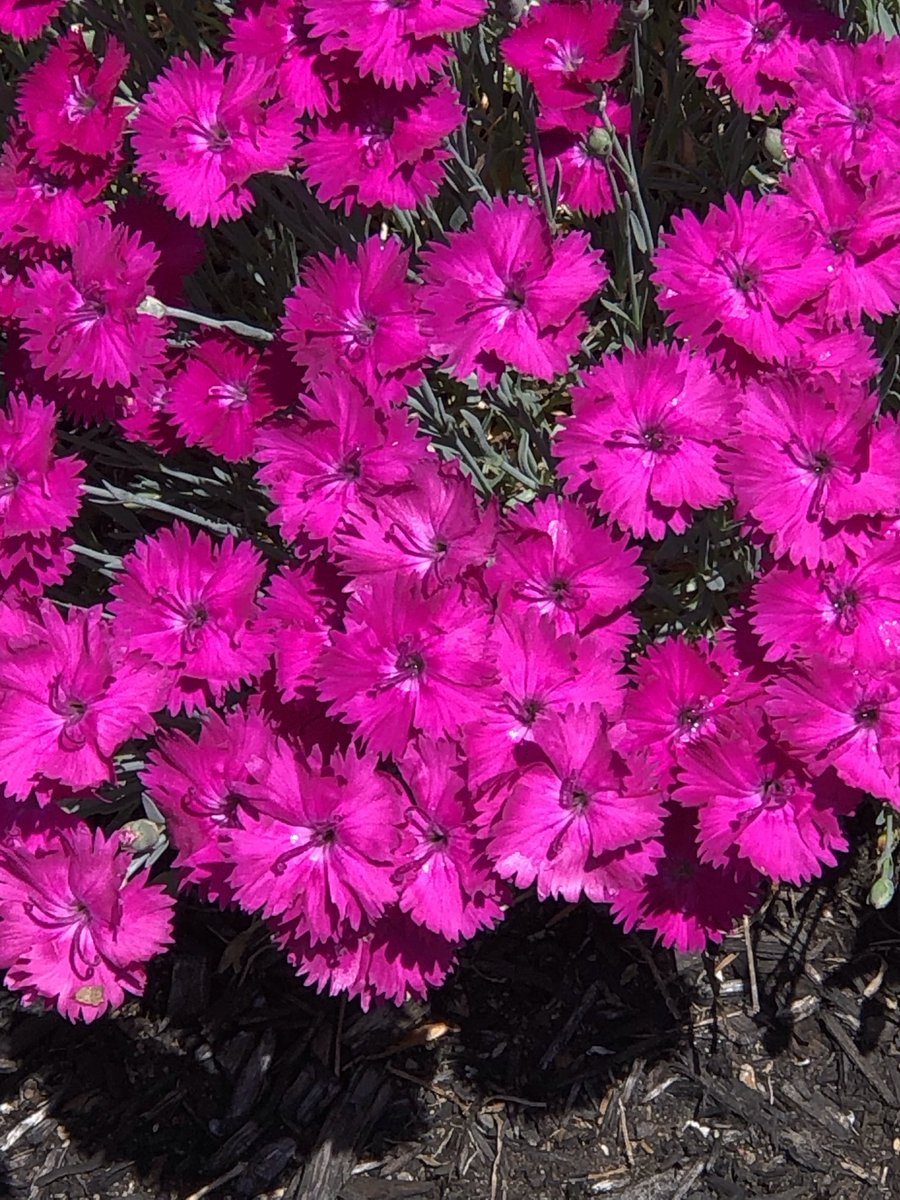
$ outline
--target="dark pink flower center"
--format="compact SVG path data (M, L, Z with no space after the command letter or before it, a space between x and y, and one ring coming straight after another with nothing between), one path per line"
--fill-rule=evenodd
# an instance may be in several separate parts
M530 697L522 700L515 707L515 714L519 722L523 725L529 726L533 724L541 714L544 708L544 703L538 698Z
M781 28L780 24L773 17L759 22L753 26L752 33L753 42L766 45L772 44L776 40Z
M857 724L863 725L871 727L877 724L879 716L879 710L876 704L870 702L864 702L855 710L854 717Z
M562 780L560 791L560 802L562 806L575 812L583 812L589 805L591 801L591 793L574 773Z
M581 47L567 40L561 41L554 38L547 38L544 42L544 49L549 53L549 59L546 64L546 69L566 74L570 74L578 70L583 64L585 60L585 52Z
M85 88L77 76L73 80L73 90L66 99L64 106L64 112L69 121L78 123L95 110L98 102Z
M610 440L619 447L636 449L658 455L671 455L678 452L682 443L682 437L665 429L661 423L652 423L638 430L616 429L610 432Z
M839 633L846 635L852 634L857 628L859 624L858 606L861 598L855 588L842 586L832 579L824 582L824 590L829 601L834 615L834 624Z
M763 805L768 808L776 808L783 807L793 794L795 789L793 785L784 779L773 777L768 777L763 780L760 791Z
M231 382L224 382L211 386L208 393L209 397L217 402L220 408L228 410L244 407L249 399L249 382L243 381L235 381Z
M8 465L0 469L0 498L4 499L11 496L20 482L20 478L12 466Z
M211 122L202 122L198 116L186 115L179 118L175 125L175 130L189 133L188 141L192 148L218 154L226 151L232 146L232 138L230 133L223 123L219 120Z
M49 699L49 707L54 713L63 718L63 724L60 734L60 745L68 751L76 751L83 747L87 739L86 733L83 726L83 722L89 711L90 702L81 695L74 691L71 683L60 674L51 683Z

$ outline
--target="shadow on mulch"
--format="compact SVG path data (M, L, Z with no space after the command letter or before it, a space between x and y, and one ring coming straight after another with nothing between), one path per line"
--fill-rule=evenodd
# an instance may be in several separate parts
M609 1193L623 1200L709 1200L763 1196L795 1200L900 1196L892 1177L900 1091L896 1054L900 940L894 909L879 914L861 904L869 885L860 853L802 893L779 889L752 924L751 955L742 936L727 939L714 959L674 955L615 928L601 910L521 899L499 929L466 947L458 971L427 1003L363 1012L303 988L257 928L240 917L182 904L177 953L160 960L144 1001L88 1028L0 1007L0 1147L8 1170L0 1197L67 1200L71 1197L250 1200L569 1200ZM862 845L872 836L864 821L853 837Z

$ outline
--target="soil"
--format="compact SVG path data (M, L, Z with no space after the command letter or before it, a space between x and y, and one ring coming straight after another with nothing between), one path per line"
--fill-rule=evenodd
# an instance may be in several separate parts
M607 1195L620 1200L816 1200L900 1197L900 1070L898 1066L900 919L896 901L881 913L867 906L874 830L857 829L858 851L817 883L802 891L778 889L755 918L709 957L676 955L615 928L601 910L521 899L500 929L472 943L452 979L426 1003L361 1013L357 1004L317 996L294 978L257 927L237 916L181 903L178 951L159 961L146 998L91 1026L70 1026L54 1015L29 1015L3 992L0 1016L0 1196L21 1200L119 1200L518 1200L570 1200Z

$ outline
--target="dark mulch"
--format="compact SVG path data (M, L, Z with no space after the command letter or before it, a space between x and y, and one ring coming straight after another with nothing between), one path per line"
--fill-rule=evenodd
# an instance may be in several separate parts
M900 934L897 904L880 914L865 906L873 832L861 829L857 854L805 893L780 889L750 925L752 961L742 936L733 937L709 960L653 949L648 938L625 936L595 909L521 901L501 929L470 947L456 976L427 1004L361 1014L357 1006L317 997L297 982L257 930L236 917L184 906L177 954L160 961L147 1000L87 1029L24 1013L6 996L0 1010L0 1197L187 1200L568 1200L607 1195L623 1200L814 1200L900 1196L898 1009Z

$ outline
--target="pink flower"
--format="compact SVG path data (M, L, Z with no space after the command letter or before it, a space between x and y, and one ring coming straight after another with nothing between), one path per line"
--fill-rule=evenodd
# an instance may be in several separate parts
M838 819L853 812L859 798L830 772L813 778L760 728L761 722L748 711L731 719L727 729L686 748L682 757L680 783L674 792L678 802L698 808L701 859L721 868L731 863L734 850L755 868L774 879L799 884L820 874L823 867L836 865L835 853L848 847Z
M529 608L550 618L558 632L587 634L605 623L605 619L618 617L640 593L647 576L637 562L641 548L611 535L607 528L594 525L587 511L576 502L551 496L528 507L520 506L506 519L498 541L495 564L488 568L484 577L489 588L499 594L500 607Z
M637 885L645 874L651 873L660 850L650 842L661 831L663 810L660 795L648 773L633 774L610 744L607 721L600 707L568 709L563 716L552 715L537 734L522 771L510 786L506 800L491 825L488 851L498 873L523 888L536 883L539 898L560 897L575 903L583 894L596 903L609 900L620 887Z
M65 33L39 62L23 76L18 88L17 110L28 131L29 143L40 165L68 174L66 158L72 160L71 169L77 169L82 157L106 160L114 158L120 146L132 105L114 103L118 86L129 62L129 57L121 43L114 37L107 37L103 61L99 63L86 42L82 29L73 29Z
M848 384L840 385L824 375L804 383L780 376L747 386L739 427L725 460L733 481L738 517L752 517L772 539L773 554L812 566L840 562L847 549L857 552L866 545L864 516L895 513L898 506L895 472L897 426L888 418L873 432L876 398Z
M167 403L173 380L180 370L185 358L185 349L169 349L165 361L159 366L148 369L131 389L119 397L115 411L111 415L125 438L130 441L143 442L153 447L158 453L166 455L183 449L185 444L168 417Z
M550 0L531 9L519 26L502 42L502 52L507 62L530 80L542 105L548 108L566 109L579 107L595 98L594 83L612 81L622 72L627 53L627 47L611 53L609 48L621 15L621 5L603 0L583 0L573 3Z
M414 209L427 198L437 196L450 153L442 147L445 138L461 124L464 115L459 96L445 78L435 83L420 83L400 91L384 88L369 79L343 83L336 111L316 120L308 129L299 154L305 180L315 190L319 201L350 213L354 206Z
M427 592L444 584L468 578L481 569L493 552L497 525L496 501L482 507L470 482L452 463L440 465L430 457L411 467L406 482L363 495L358 504L348 510L335 538L335 553L346 572L365 585L370 578L382 576L413 578Z
M23 41L33 40L42 32L64 6L66 0L0 0L0 32Z
M727 194L724 209L712 206L701 223L691 211L673 219L673 232L664 236L662 248L657 252L654 281L659 289L658 303L668 312L667 323L676 325L678 334L704 347L726 348L732 342L763 361L780 360L796 352L808 334L799 310L819 297L829 284L828 257L817 245L810 230L786 197L770 196L756 200L746 191L739 202Z
M883 173L865 186L852 171L835 169L832 165L812 161L795 163L785 181L785 187L812 230L819 248L829 259L826 271L830 277L828 288L819 304L828 324L848 320L858 327L863 313L875 319L900 309L900 237L895 172Z
M141 243L138 236L101 218L81 223L72 248L71 262L60 266L44 261L28 271L28 285L20 292L18 314L25 333L24 344L35 365L42 368L46 377L87 378L94 385L128 385L163 357L166 323L137 310L149 291L148 281L158 262L155 247Z
M857 167L865 179L882 170L894 175L900 147L900 48L895 39L876 35L857 45L836 41L807 50L798 67L800 78L796 88L796 104L784 123L785 146L788 151L808 159L833 162L837 166Z
M537 122L539 143L548 185L557 188L558 204L589 216L598 216L615 210L616 200L610 176L611 170L615 170L611 157L612 139L601 116L585 108L541 112ZM603 112L620 136L627 134L632 126L630 105L613 97L605 97L601 102ZM539 173L534 145L530 143L525 152L524 165L529 182L535 191L539 190Z
M555 446L568 490L581 489L622 528L638 536L663 537L669 528L680 534L688 528L697 509L717 506L729 497L730 488L721 468L721 446L731 427L736 389L730 389L715 373L704 355L691 355L686 347L651 345L642 350L623 350L618 357L609 355L583 375L583 385L574 389L573 415L566 422Z
M458 736L462 726L476 718L490 698L490 686L496 678L488 645L489 616L486 610L457 586L448 586L425 596L419 584L398 574L375 576L367 589L350 597L343 632L333 633L332 646L319 659L319 685L322 698L332 702L330 710L358 725L358 732L377 753L402 755L409 741L419 733L436 740Z
M359 999L363 1012L379 1001L389 1000L399 1006L412 999L424 999L430 989L441 985L455 964L455 944L413 922L394 905L376 922L367 924L358 932L345 928L335 940L313 945L308 935L298 934L289 927L275 927L275 937L299 975L320 993L326 989L331 996L342 994Z
M400 765L412 800L404 815L403 841L397 853L399 864L393 877L399 888L399 908L419 924L452 941L473 937L478 930L495 925L503 913L498 901L498 882L492 875L482 847L475 836L474 811L465 766L459 759L456 746L447 742L423 742L405 755Z
M323 52L306 24L307 9L303 0L245 0L229 21L229 35L224 47L229 53L259 60L263 65L276 73L278 93L291 102L301 115L324 114L335 106L338 61Z
M253 206L253 197L246 184L255 174L283 171L295 157L295 108L288 99L272 102L274 87L269 69L259 60L240 58L216 61L206 53L198 63L184 57L172 60L168 67L147 89L133 126L133 142L139 170L148 177L166 205L195 225L236 219Z
M287 540L293 541L305 535L315 540L333 541L337 524L363 500L370 498L378 510L382 489L406 485L420 463L434 470L425 439L417 436L416 424L400 411L381 412L366 404L364 395L350 377L321 376L315 381L315 395L304 397L305 415L290 415L259 430L254 457L263 464L256 474L277 506L271 518Z
M8 413L0 413L0 540L7 545L25 535L45 535L53 531L64 532L69 528L80 506L82 462L73 456L54 457L56 411L39 398L30 399L23 394L11 394L7 400Z
M372 75L377 83L394 88L406 88L442 72L453 54L443 35L459 32L477 24L484 15L487 7L486 0L410 0L402 5L385 5L376 0L307 0L306 19L315 37L323 38L323 49L328 53L338 50L351 50L358 56L354 70L361 76Z
M58 829L49 824L28 838L13 832L0 847L0 903L2 907L0 965L6 969L6 986L24 993L26 1004L45 999L69 1020L90 1021L123 1003L127 994L141 995L146 984L146 963L172 942L172 898L159 886L148 883L146 871L127 878L131 856L121 852L119 835L107 838L82 822L59 822Z
M275 747L275 739L259 712L235 710L223 716L210 711L196 742L183 730L166 731L149 755L140 780L166 820L167 828L178 851L174 866L181 871L181 885L195 884L203 899L225 906L233 902L235 896L228 880L231 864L223 849L223 833L258 815L255 804L246 794L247 785L257 779L258 764L269 760Z
M900 806L900 688L895 671L877 673L851 665L839 665L817 658L808 665L773 681L765 704L777 733L816 775L831 766L847 784Z
M159 663L178 672L168 705L173 713L221 702L227 689L259 676L268 663L268 640L258 627L259 610L255 599L265 570L261 557L247 541L235 545L232 536L214 544L207 533L199 532L194 539L184 525L178 522L141 541L123 561L122 572L111 590L115 598L111 604L120 636Z
M0 779L11 794L26 798L41 779L56 780L72 789L92 788L116 780L114 754L128 739L148 735L156 725L152 714L165 706L171 682L170 674L133 647L124 647L99 606L87 609L71 608L64 618L49 601L41 601L0 653Z
M166 407L172 421L187 445L201 445L231 462L247 460L253 451L257 426L275 409L277 402L265 373L263 354L232 337L214 334L204 337L188 354L184 365L171 379L167 390Z
M409 253L397 239L372 237L361 244L353 258L338 251L333 259L322 255L306 263L299 282L286 302L282 332L296 362L312 374L333 373L337 369L358 381L371 399L404 402L409 388L421 379L421 367L428 355L428 343L420 332L415 287L408 279Z
M725 867L699 862L696 819L688 810L670 805L664 824L662 835L663 856L657 861L655 873L644 877L637 886L621 888L612 899L612 914L628 932L636 928L651 930L663 946L675 948L681 953L698 953L706 950L709 942L718 943L729 933L738 918L752 911L758 901L761 880L757 872L735 857Z
M332 629L336 626L340 610L338 601L341 578L321 559L316 562L284 568L269 580L268 591L262 603L263 627L268 630L274 650L277 686L284 701L297 699L314 686L317 658L328 644Z
M527 199L516 197L477 204L469 230L448 234L447 245L430 244L422 251L423 275L422 307L426 332L430 335L435 353L445 357L452 373L461 380L475 372L480 385L498 381L506 365L548 382L567 371L588 323L581 309L609 277L597 251L591 251L586 233L555 237L536 207Z
M753 587L751 621L761 641L768 646L766 657L771 660L820 657L868 669L879 669L900 662L900 540L893 538L875 542L856 557L846 556L831 567L820 567L812 570L783 561L763 574Z
M398 894L390 878L400 840L403 805L399 786L389 774L377 771L353 749L345 756L333 755L327 767L300 759L285 742L279 742L266 761L257 764L258 783L243 786L259 813L222 832L224 847L232 864L231 881L241 907L295 925L298 932L307 934L313 944L334 938L345 921L354 930L379 917Z
M731 92L742 108L751 113L771 111L789 106L798 80L797 66L803 51L812 42L823 43L840 29L840 22L813 0L706 0L695 16L684 18L683 52L685 59L697 68L698 75L718 90Z

